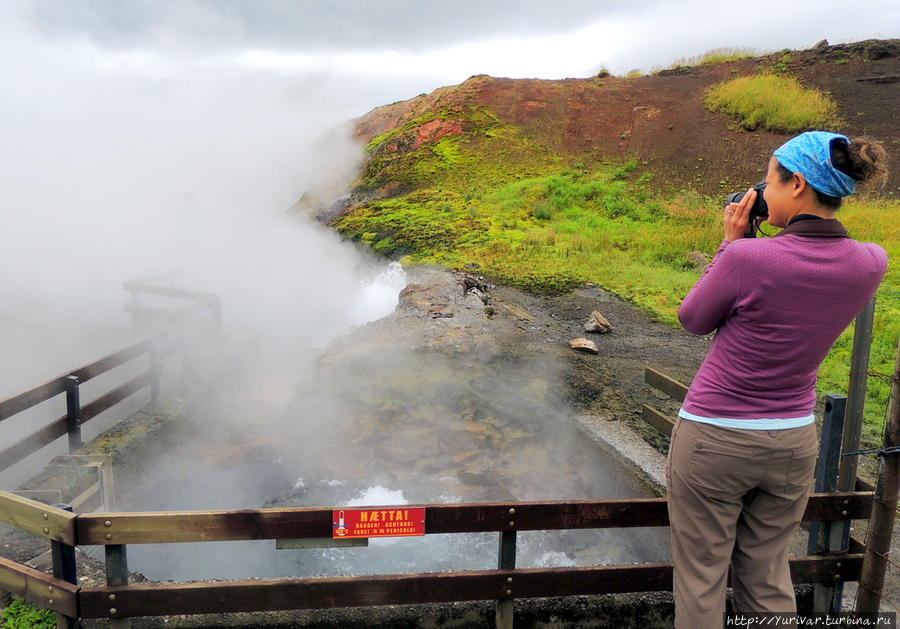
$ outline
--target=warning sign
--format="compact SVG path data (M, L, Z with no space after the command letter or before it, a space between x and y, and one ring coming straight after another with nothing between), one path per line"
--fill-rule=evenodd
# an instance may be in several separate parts
M419 536L425 534L425 508L374 508L372 509L346 509L333 511L333 537L342 539L351 538L388 537L403 536Z

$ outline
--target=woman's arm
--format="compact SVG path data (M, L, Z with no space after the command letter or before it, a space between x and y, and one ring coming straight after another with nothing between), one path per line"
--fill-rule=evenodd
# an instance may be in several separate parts
M712 332L733 310L737 301L737 280L738 270L734 262L734 256L727 250L730 242L726 240L721 245L712 260L704 270L700 278L683 301L679 310L678 317L685 330L694 334L703 335Z
M751 187L738 204L732 203L725 208L723 220L724 230L724 239L709 265L705 268L699 280L685 298L679 310L678 317L684 328L691 333L701 335L711 333L731 313L736 305L738 293L737 288L740 265L735 262L734 252L726 253L728 245L733 241L742 239L747 230L749 212L755 201L757 192Z

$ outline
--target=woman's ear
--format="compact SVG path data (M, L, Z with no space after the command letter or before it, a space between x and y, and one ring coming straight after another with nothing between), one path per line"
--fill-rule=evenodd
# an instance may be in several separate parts
M807 186L807 183L804 176L800 173L793 173L793 178L792 197L799 197L803 193Z

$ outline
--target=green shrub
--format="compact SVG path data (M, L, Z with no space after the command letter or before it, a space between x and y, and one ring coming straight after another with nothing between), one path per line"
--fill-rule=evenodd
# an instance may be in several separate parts
M758 75L736 78L714 86L706 93L705 104L710 110L724 113L737 119L744 128L751 130L761 127L776 132L789 133L838 125L837 105L829 96L818 90L804 87L793 77L766 73Z
M534 206L532 213L533 217L539 220L550 220L553 216L553 212L550 202L544 201Z
M0 627L8 629L56 629L56 614L51 611L34 607L22 599L16 599L0 613Z

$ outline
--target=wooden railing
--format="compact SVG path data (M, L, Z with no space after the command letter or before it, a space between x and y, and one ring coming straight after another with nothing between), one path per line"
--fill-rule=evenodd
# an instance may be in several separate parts
M687 393L688 386L657 370L646 367L644 379L645 383L653 387L679 402L683 402ZM675 419L646 404L642 408L642 419L668 436L671 434Z
M0 401L0 422L58 395L66 394L67 413L0 451L0 471L6 469L65 435L69 436L69 453L81 447L81 425L146 387L150 387L152 402L158 401L161 357L171 351L161 346L168 337L168 333L160 333L93 362L54 378L40 385ZM87 404L82 405L80 399L80 386L88 381L145 355L150 358L147 370L108 391Z
M671 590L672 565L667 562L622 565L529 569L515 569L517 531L668 526L667 501L661 498L626 500L405 505L402 509L425 508L425 534L499 532L498 570L346 577L302 578L128 585L126 549L127 544L332 538L334 509L308 508L208 511L74 514L0 491L0 520L42 536L72 552L77 545L102 545L106 547L108 585L101 587L77 587L72 569L69 578L51 577L14 562L0 560L0 586L68 618L112 618L122 627L130 617L231 612L249 612L496 599L499 610L511 607L511 600L520 598ZM830 583L857 580L863 563L859 548L843 554L801 557L790 561L794 583ZM822 521L867 518L872 507L872 494L867 492L812 494L803 519ZM498 613L498 626L511 627L511 614Z
M158 404L161 360L175 351L170 332L164 331L144 339L110 355L59 376L30 389L0 401L0 422L61 394L66 394L67 413L0 451L0 472L15 464L65 435L69 437L69 453L73 452L82 446L80 427L101 413L145 388L150 387L151 403ZM171 273L123 283L132 297L126 305L126 310L131 312L136 326L141 317L153 313L165 315L167 324L185 320L205 311L210 311L212 322L217 330L221 325L221 300L216 294L161 286L153 283L171 278ZM147 370L108 391L87 404L81 404L79 387L88 381L145 355L150 358ZM149 294L171 298L190 303L171 310L141 305L138 298L139 294Z
M132 314L132 325L135 330L140 329L147 318L155 317L167 325L183 321L207 310L210 314L211 321L216 329L220 329L222 321L220 296L212 293L188 290L159 285L158 283L175 277L173 272L126 282L122 285L131 295L124 309ZM149 295L190 302L185 305L170 309L150 306L141 303L140 295Z

